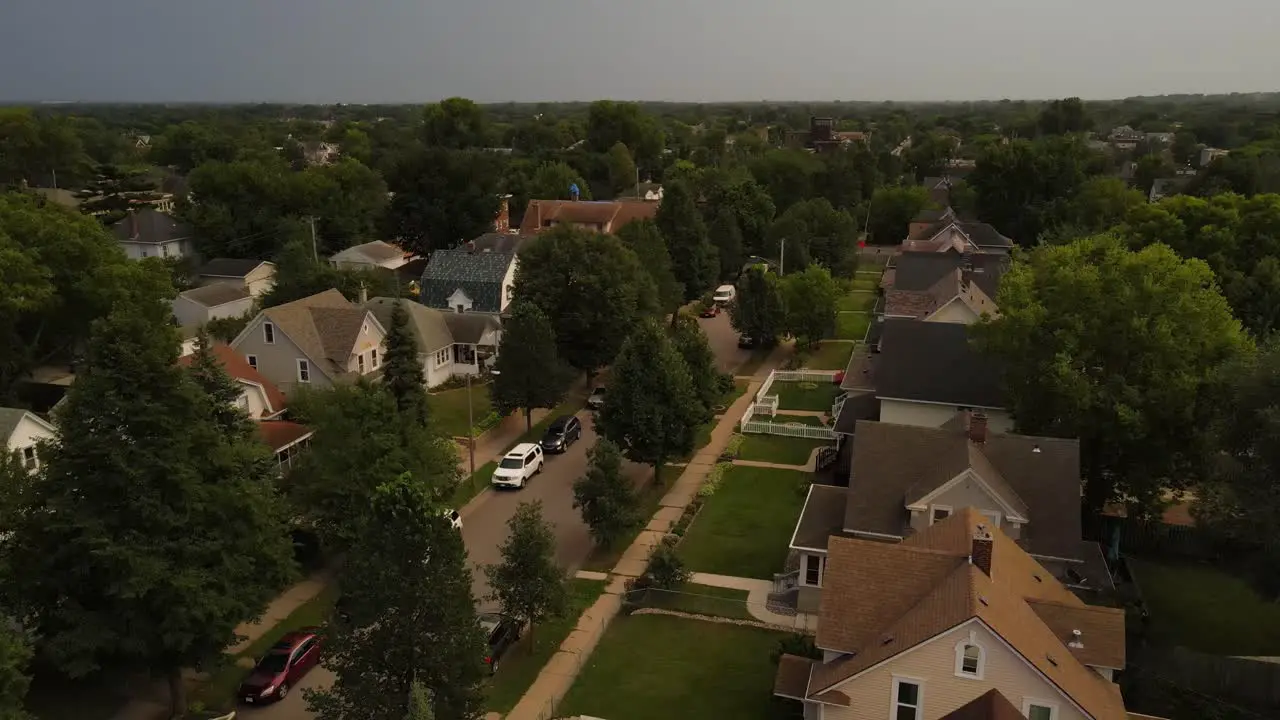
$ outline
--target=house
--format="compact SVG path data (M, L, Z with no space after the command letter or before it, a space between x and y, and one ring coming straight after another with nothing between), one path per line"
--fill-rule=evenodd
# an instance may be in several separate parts
M500 325L496 317L482 313L469 313L443 312L407 299L377 297L364 304L385 328L390 326L392 312L397 302L404 307L408 316L410 330L414 337L427 386L434 387L456 376L478 374L494 355L500 340Z
M238 353L228 345L216 344L210 349L217 361L242 390L235 402L255 422L260 438L275 454L278 468L282 474L291 467L301 452L306 449L314 433L307 426L281 418L286 410L286 400L279 388L254 368ZM193 357L185 356L178 361L183 367L189 367L193 361Z
M954 421L959 413L972 410L984 412L994 432L1009 432L1014 423L1007 409L1001 384L1002 372L998 362L982 355L970 344L967 324L951 322L922 322L913 319L887 318L880 324L879 339L872 352L855 352L849 361L841 386L848 394L836 421L835 430L838 434L853 435L855 421L876 418L887 423L938 428ZM842 454L847 445L842 442Z
M631 199L642 200L650 202L657 202L662 200L663 196L663 188L661 184L648 181L639 183L629 190L622 193L619 197L621 199Z
M815 642L824 657L815 659L783 654L775 677L774 694L802 702L805 718L829 720L869 719L918 720L949 718L1024 718L1028 720L1127 720L1128 716L1114 673L1126 667L1124 610L1085 604L982 513L967 507L896 544L846 537L831 537L825 564L824 583Z
M922 185L928 192L930 201L946 210L950 210L950 193L955 181L950 176L931 176L923 178ZM937 222L944 218L940 217L928 222ZM954 217L954 211L950 214Z
M882 314L883 318L907 318L921 321L959 323L967 325L975 323L984 316L998 316L999 312L995 302L971 277L963 268L957 267L946 273L927 289L922 291L894 289L887 290Z
M823 564L831 536L855 537L880 542L901 542L964 508L973 508L1066 584L1082 592L1112 589L1112 581L1097 543L1083 541L1079 508L1082 491L1078 440L991 432L983 415L968 412L940 429L859 420L852 441L852 460L848 486L812 485L789 547L799 557L796 605L803 612L814 612L821 596Z
M645 219L653 219L656 215L659 202L639 202L632 200L603 201L555 200L530 200L520 226L520 234L532 235L555 226L569 225L602 233L615 233L628 223Z
M254 299L247 289L227 284L211 284L184 291L178 294L172 301L173 313L180 326L201 326L211 320L240 317L248 314L252 311Z
M854 131L837 131L835 118L811 116L808 130L788 131L786 138L786 144L792 147L802 147L818 153L835 151L854 143L868 143L869 133Z
M5 439L7 452L14 455L28 471L33 472L39 469L41 460L39 454L38 443L56 440L56 431L53 425L28 410L16 408L0 407L0 436Z
M1229 155L1230 150L1208 147L1206 147L1201 150L1199 157L1199 166L1203 168L1207 166L1217 159Z
M111 229L128 257L132 259L151 257L176 258L195 256L195 244L190 229L168 214L149 207L132 210Z
M1149 202L1156 203L1163 199L1180 193L1191 181L1192 177L1180 176L1182 177L1164 178L1158 178L1154 180L1149 195Z
M1126 125L1122 125L1112 129L1107 139L1116 147L1120 149L1133 149L1139 143L1147 139L1147 135Z
M339 146L333 143L312 141L302 143L302 155L307 164L312 165L325 165L330 164L336 160L340 152Z
M203 286L219 284L242 288L254 298L260 297L268 292L273 287L276 268L275 263L254 259L216 258L207 262L197 270L197 282Z
M289 396L302 386L328 387L334 384L376 374L380 367L384 348L385 328L368 310L350 302L335 288L309 297L263 310L257 314L230 345L246 362Z
M929 207L922 210L908 222L908 237L916 237L924 233L932 226L959 219L954 210L949 204L941 203L936 207ZM944 178L927 178L927 180L938 180L938 186L947 192L950 188L950 181Z
M421 279L419 301L427 307L458 312L474 312L498 314L505 311L511 301L518 261L518 251L535 235L492 232L474 239L457 248L433 252Z
M384 241L376 240L347 248L330 257L330 263L336 267L347 269L368 269L379 268L395 270L405 265L413 259L412 253L407 253L398 247Z
M988 223L960 221L953 215L928 225L913 222L909 227L908 237L901 244L900 251L916 251L972 253L995 253L1008 254L1014 246L1014 241L1003 235Z
M990 298L995 298L998 292L1000 280L1009 267L1010 259L1007 255L999 254L973 253L968 254L925 252L904 252L894 257L882 280L886 295L892 290L909 291L928 291L947 275L956 270L961 270L965 278L975 283Z

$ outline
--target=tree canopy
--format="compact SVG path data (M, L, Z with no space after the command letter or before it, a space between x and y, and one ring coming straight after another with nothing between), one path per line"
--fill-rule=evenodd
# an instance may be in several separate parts
M496 362L491 397L496 408L504 415L517 410L523 411L527 430L532 430L531 412L536 408L554 408L563 398L573 375L559 358L554 330L546 315L534 304L518 299L509 309L509 315L503 323L503 331Z

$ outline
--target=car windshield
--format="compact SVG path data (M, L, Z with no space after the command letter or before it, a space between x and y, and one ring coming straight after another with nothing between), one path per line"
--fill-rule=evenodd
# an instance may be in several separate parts
M287 666L289 654L282 652L273 652L263 657L258 666L258 670L270 673L278 673L284 671Z
M601 387L595 389L591 395L602 396L605 394L606 390L605 388Z
M503 458L499 465L499 468L504 469L522 469L524 465L522 458L516 457L518 458Z
M553 438L558 437L564 434L565 429L564 426L554 426L547 429L546 437Z

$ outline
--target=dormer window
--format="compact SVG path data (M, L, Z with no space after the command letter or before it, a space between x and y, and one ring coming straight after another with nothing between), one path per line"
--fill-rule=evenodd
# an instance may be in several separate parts
M952 514L952 508L948 506L935 505L930 508L930 525L946 519Z
M955 651L955 675L958 677L982 680L985 672L985 649L977 642L976 633L970 633L969 638L957 644Z

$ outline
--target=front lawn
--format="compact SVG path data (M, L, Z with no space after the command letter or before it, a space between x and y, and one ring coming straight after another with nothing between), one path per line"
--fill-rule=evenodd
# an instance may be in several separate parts
M801 410L830 412L835 400L842 392L838 386L831 382L814 383L810 382L774 382L770 389L770 393L778 396L779 400L778 411L793 410Z
M838 310L843 311L870 311L874 306L878 295L872 291L853 291L841 297L838 302Z
M802 366L807 369L818 370L845 370L857 343L840 341L826 341L821 343L809 353L808 358L803 362Z
M746 604L749 592L744 590L691 583L686 583L677 590L667 591L654 588L646 590L641 604L646 607L659 608L693 614L747 620L755 619L748 612Z
M610 548L595 547L585 561L581 570L604 572L611 572L621 557L657 511L661 500L684 471L683 467L665 466L662 473L662 486L654 483L651 476L642 488L636 490L638 497L637 508L637 522L633 530L623 536Z
M830 441L797 437L760 434L744 434L744 439L737 457L743 460L769 462L788 465L802 466L806 464L815 448L831 445ZM807 417L803 419L817 421L818 418ZM774 422L778 422L782 416L775 416Z
M739 380L735 379L732 389L721 398L717 403L726 409L730 407L734 402L744 394L749 386L749 380Z
M468 392L465 387L428 394L428 403L432 419L436 426L449 437L468 437ZM471 390L471 416L479 427L494 412L490 400L490 387L488 383L483 384L473 383Z
M849 282L849 289L853 291L861 290L874 291L878 289L881 279L881 275L877 273L875 275L859 273L854 279Z
M869 313L859 313L843 312L838 314L836 319L835 338L844 340L863 341L869 328L871 316Z
M735 720L775 720L779 709L771 695L776 669L770 656L787 633L666 616L633 615L615 618L557 710L557 717L585 715L613 720L705 720L709 718L731 718Z
M607 584L603 581L572 579L567 582L568 600L566 611L561 617L540 624L534 628L531 641L528 632L514 645L507 650L487 688L485 710L506 714L513 708L536 679L542 669L576 626L581 615L601 596Z
M1262 598L1246 580L1210 565L1172 562L1165 563L1129 558L1127 562L1137 581L1150 612L1152 634L1169 643L1212 654L1255 656L1280 656L1280 604Z
M810 478L806 472L744 466L734 466L727 471L714 495L708 498L691 525L679 547L679 554L691 571L771 580L774 573L782 570L787 557L789 541L803 505Z

